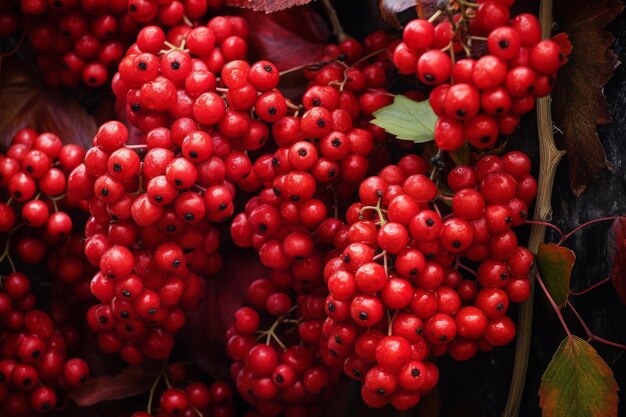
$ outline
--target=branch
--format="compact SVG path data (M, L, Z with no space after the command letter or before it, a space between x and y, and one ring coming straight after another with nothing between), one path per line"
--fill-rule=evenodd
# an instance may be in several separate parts
M336 36L338 44L350 38L344 31L337 14L336 11L332 5L330 0L322 0L321 2L324 9L330 21L332 27L333 33Z
M548 96L537 100L537 126L538 130L540 162L538 184L538 193L534 217L535 221L549 221L552 215L551 198L556 168L564 153L556 148L553 135L551 108L551 98ZM518 417L527 373L531 338L534 295L534 278L537 266L530 275L531 291L529 299L520 306L518 321L514 367L508 399L502 417ZM541 0L539 14L544 39L549 38L553 19L552 0ZM544 225L534 224L531 228L528 247L531 252L536 253L540 243L544 241L546 229Z

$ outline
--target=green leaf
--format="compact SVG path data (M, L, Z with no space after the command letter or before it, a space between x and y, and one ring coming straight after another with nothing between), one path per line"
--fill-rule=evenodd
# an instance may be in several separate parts
M549 293L559 307L563 307L566 303L569 292L570 279L572 270L575 260L575 253L570 249L551 243L546 244L540 244L538 250L536 257L536 261L542 278Z
M384 129L389 133L396 136L398 139L411 140L417 143L429 142L433 140L434 130L435 124L438 118L430 106L427 100L419 102L410 99L402 95L397 95L393 103L378 110L372 114L376 117L370 122Z
M609 367L590 344L577 336L569 335L561 344L552 359L542 377L542 382L539 390L540 402L543 417L616 417L618 398L617 394L618 386Z

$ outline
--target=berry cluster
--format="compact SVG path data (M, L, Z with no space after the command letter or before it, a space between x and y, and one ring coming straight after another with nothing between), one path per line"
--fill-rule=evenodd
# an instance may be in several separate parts
M261 415L277 415L282 412L287 416L307 416L319 415L319 403L339 376L338 372L333 372L320 360L318 343L325 314L323 305L324 295L318 292L296 297L297 304L293 303L289 291L293 280L288 272L272 271L269 278L256 279L247 287L247 297L250 307L241 307L236 311L233 324L227 331L227 353L234 361L231 366L231 373L239 392L246 401L254 406ZM267 330L258 330L266 324Z
M203 18L209 9L218 9L224 6L225 0L123 0L122 3L127 3L128 11L131 17L136 21L140 23L146 24L154 22L160 26L174 26L183 22L190 23L190 20L195 20Z
M44 312L36 309L36 301L30 290L30 281L22 272L13 272L3 278L3 287L0 293L0 316L4 326L0 343L0 351L2 355L0 362L0 411L3 415L19 417L48 412L57 406L57 389L70 390L80 387L87 379L90 373L88 365L84 360L78 358L68 359L67 342L60 332L56 329L50 316Z
M45 82L52 86L62 85L72 87L79 86L81 82L90 87L102 86L110 79L132 38L137 33L138 27L126 11L126 2L122 0L105 0L101 1L83 0L21 0L21 8L23 13L30 16L31 20L27 27L28 38L38 54L37 63L44 75Z
M278 148L272 153L263 154L256 159L246 180L248 184L255 184L254 190L262 189L257 196L249 199L243 212L236 216L231 226L231 236L238 246L253 247L259 252L261 263L272 270L281 271L291 268L297 292L303 289L314 290L321 282L321 258L326 253L317 249L310 233L326 236L326 244L330 244L341 222L328 216L328 208L332 207L337 211L340 200L347 199L366 176L370 167L369 157L377 144L386 141L386 133L368 122L374 111L390 103L394 99L384 88L390 63L383 52L390 39L382 32L376 32L365 39L363 46L352 39L337 45L328 45L324 63L314 68L306 68L305 75L312 81L302 98L302 106L296 107L294 115L288 114L284 99L277 90L260 95L255 106L255 113L263 122L272 123L271 135ZM251 74L256 64L249 69Z
M85 277L80 239L70 237L73 222L66 210L80 207L79 203L64 195L67 175L83 158L84 150L76 145L64 145L56 135L49 133L39 134L32 129L26 128L16 132L6 153L0 156L0 194L9 201L0 204L0 230L3 234L4 248L0 260L11 271L0 278L0 414L19 417L48 412L57 405L57 390L78 388L89 376L89 368L82 359L69 359L68 349L75 344L77 334L74 328L38 309L30 279L16 268L24 264L39 264L45 259L47 247L63 247L64 254L50 253L51 272L63 283L75 283ZM63 266L56 264L60 257L74 260ZM18 254L14 262L11 252Z
M91 281L91 291L100 302L89 310L87 317L90 328L98 333L98 345L107 353L118 352L130 364L140 364L146 356L153 359L166 359L172 349L173 336L185 323L184 310L195 308L203 296L203 276L213 274L221 267L222 259L217 250L219 243L219 233L207 219L221 213L215 202L189 189L197 179L195 164L184 156L175 157L168 129L157 129L149 135L148 144L137 149L125 144L129 136L126 127L118 122L106 122L99 130L94 140L94 147L87 151L84 160L69 176L69 192L81 201L87 201L91 215L85 227L85 254L89 262L99 269ZM192 132L185 140L191 139L209 137L205 132ZM224 186L219 187L230 200L231 192ZM137 152L149 148L142 159Z
M199 381L190 368L182 363L174 363L167 366L166 372L159 374L151 392L147 411L135 412L131 417L152 417L152 403L159 380L163 377L167 387L160 395L158 403L158 412L153 415L160 417L232 417L235 413L232 388L224 382L218 380L209 385Z
M213 18L204 26L191 27L184 25L173 26L166 35L162 29L156 26L145 27L139 32L136 43L131 46L119 65L119 71L113 78L112 87L119 105L124 107L127 120L145 133L157 127L171 128L174 132L172 140L178 145L187 132L198 129L199 123L207 128L215 125L217 132L228 138L240 137L252 130L250 116L242 111L253 106L256 101L257 89L247 82L241 60L246 56L248 49L245 39L249 31L247 22L240 17L218 16ZM227 108L221 96L216 93L217 86L216 75L222 73L222 81L226 83L227 73L238 82L242 81L249 87L240 94L242 101ZM279 74L273 67L266 70L257 74L263 87Z
M434 182L425 175L426 164L416 156L405 157L399 164L386 166L378 176L368 177L359 187L359 201L348 208L346 239L337 248L340 252L328 260L324 268L324 277L330 294L326 300L326 318L321 345L322 356L330 366L341 368L353 379L363 381L362 398L371 407L381 407L388 403L401 410L411 408L437 384L438 368L426 360L430 355L439 356L449 353L455 360L467 360L479 352L509 343L515 335L514 323L506 314L510 302L523 302L530 294L529 271L533 261L532 253L518 245L516 234L511 228L522 224L536 192L536 183L530 175L530 160L523 153L513 152L502 157L486 156L475 167L459 166L448 175L448 185L455 192L453 198L441 196ZM434 200L451 199L452 213L442 216ZM478 264L477 273L461 263L464 259Z
M72 229L72 220L69 214L61 209L81 208L81 203L65 195L68 174L80 164L86 152L79 146L74 144L63 145L59 137L51 133L38 134L34 129L24 128L15 134L9 147L5 154L0 155L0 191L8 193L9 202L0 204L0 232L5 233L16 227L26 226L40 232L41 240L31 237L20 240L17 244L17 253L25 262L35 264L43 259L45 252L43 241L50 243L57 243L68 237Z
M437 146L441 149L449 151L457 149L466 142L480 150L494 146L500 134L508 135L514 133L521 116L534 109L535 98L549 94L555 82L557 70L566 61L559 45L550 40L542 40L539 22L534 15L526 13L510 18L509 8L514 1L484 1L484 2L460 4L464 12L456 14L449 13L450 18L435 24L428 20L417 18L406 25L403 32L403 41L398 44L393 55L393 62L402 74L417 74L418 80L427 85L435 86L429 97L430 105L439 118L435 126L434 139ZM478 51L472 51L472 43L486 43L486 47Z

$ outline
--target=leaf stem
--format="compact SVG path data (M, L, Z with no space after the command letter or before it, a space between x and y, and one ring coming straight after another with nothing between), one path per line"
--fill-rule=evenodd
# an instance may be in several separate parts
M574 229L563 236L559 242L558 245L562 245L566 240L578 231L583 228L592 224L607 221L613 221L623 216L609 216L611 217L606 217L602 218L594 219L580 225Z
M441 160L443 156L443 151L442 149L438 149L436 154L431 158L431 162L433 166L430 177L430 178L433 182L439 173Z
M158 384L163 376L164 376L165 372L168 362L169 361L165 360L160 371L159 372L152 385L149 393L149 397L146 410L148 414L152 414L152 406L156 389L158 386Z
M332 5L330 0L322 0L321 2L327 16L330 21L332 28L333 33L337 39L338 43L340 43L348 39L349 37L345 32L341 24L335 9Z
M601 286L610 281L612 279L608 277L596 283L585 289L578 292L572 291L570 288L569 294L575 296L580 296L585 294L600 286Z
M443 13L441 9L440 9L436 11L428 20L429 23L432 23Z
M16 272L16 268L12 259L9 252L10 246L10 239L7 239L6 242L4 251L0 255L0 262L5 259L8 261L11 268L13 272Z
M568 327L558 306L550 294L542 280L539 274L536 274L536 280L540 285L545 294L553 308L559 319L568 337L572 335Z
M626 345L614 342L608 340L595 335L586 324L572 303L568 299L567 305L571 310L574 314L586 333L589 341L595 341L601 343L618 348L622 349L626 349Z
M536 220L526 220L525 223L527 224L541 226L549 227L553 229L558 233L560 234L561 238L563 238L564 234L562 230L555 225L549 222Z
M475 277L477 277L477 272L467 266L459 262L458 265L459 268L464 270L466 271Z

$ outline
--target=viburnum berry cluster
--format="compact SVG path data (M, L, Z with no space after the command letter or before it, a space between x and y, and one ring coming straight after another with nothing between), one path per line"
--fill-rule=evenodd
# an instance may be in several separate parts
M64 145L59 137L51 133L38 134L34 129L25 128L18 131L12 138L11 145L4 154L0 154L0 190L7 195L8 203L0 203L0 232L9 233L15 228L26 226L31 230L39 232L39 239L34 232L17 242L16 248L19 258L27 263L35 264L43 260L45 253L44 243L55 244L65 240L72 232L72 217L64 210L79 209L83 208L81 203L66 194L67 178L70 172L79 165L85 154L84 149L78 145L72 144Z
M173 345L173 336L185 323L184 310L195 308L203 297L203 277L217 272L223 262L218 252L219 234L208 219L223 220L228 209L208 198L210 192L203 198L198 192L190 190L198 178L194 162L182 155L177 157L172 150L169 129L157 129L148 135L148 145L137 147L125 146L129 133L123 124L113 121L102 125L94 139L94 147L87 151L84 160L69 176L69 192L79 200L87 201L91 215L85 227L85 254L89 262L99 269L91 281L91 291L101 303L90 308L87 315L89 327L98 334L98 346L107 353L118 353L130 364L140 364L146 356L153 359L167 359ZM221 201L232 200L233 191L222 185L217 187L225 197ZM185 140L206 139L207 133L197 131L189 134ZM208 148L204 144L199 151L206 153Z
M448 176L448 184L455 194L451 197L441 196L435 183L426 175L424 162L413 156L383 169L378 176L368 177L359 187L359 202L352 204L346 214L348 229L343 244L337 247L339 252L324 265L324 277L330 294L326 300L326 318L321 344L322 358L327 359L328 365L343 369L348 376L363 383L361 392L364 401L374 408L390 403L397 409L405 410L417 404L421 396L435 387L439 371L427 358L447 354L456 360L468 360L478 352L509 343L515 336L515 324L506 314L510 304L525 301L530 294L529 272L533 261L533 255L518 243L513 227L521 225L527 216L527 208L536 195L536 183L530 175L530 159L520 152L511 152L502 157L484 156L475 167L457 166ZM452 212L443 216L436 202L440 199L450 199ZM462 262L468 262L478 265L476 272Z
M446 8L445 18L438 17L443 13L437 12L430 20L422 19L411 20L404 28L402 41L397 45L393 54L393 61L401 74L416 74L420 82L434 87L429 96L430 105L439 118L435 126L434 141L439 148L448 151L458 149L466 142L475 148L482 149L494 146L500 134L509 135L515 131L521 116L534 109L535 98L548 95L553 87L558 69L566 61L559 45L551 40L541 40L541 28L535 15L524 13L511 18L509 9L514 1L488 1L473 3L458 1Z
M90 371L86 362L79 358L70 358L68 354L68 344L63 334L56 329L51 317L43 311L36 309L36 300L30 289L30 282L27 276L20 272L13 272L3 277L3 287L0 291L0 316L3 325L2 338L0 342L0 350L2 357L0 361L0 411L7 416L23 417L50 412L60 403L57 393L63 390L71 390L79 387L90 377Z
M222 381L216 381L209 385L199 381L192 369L184 363L179 362L168 365L158 376L152 387L148 401L147 410L133 413L131 417L150 417L154 415L161 417L177 417L181 416L192 417L230 417L235 415L235 410L232 390L229 385ZM159 384L162 377L167 387L161 393L157 402L155 392ZM153 414L153 402L158 411Z
M83 83L88 86L95 87L104 85L115 71L126 49L139 28L127 10L125 0L106 0L102 1L84 0L21 0L21 11L30 18L26 27L28 39L37 52L36 63L43 72L45 82L51 86L63 85L70 87L76 87Z
M136 43L131 46L122 60L112 82L113 91L129 122L145 133L157 127L165 127L173 130L173 142L179 146L185 134L201 125L208 127L215 126L217 131L229 139L242 136L250 130L251 121L248 113L242 112L255 105L257 92L245 77L247 63L243 61L248 51L246 39L249 31L247 22L243 18L231 16L218 16L211 19L206 26L190 27L186 25L176 25L166 33L158 26L147 26L139 32ZM242 81L249 86L242 94L243 101L227 108L223 99L216 91L217 86L216 75L221 74L225 83L229 72L238 83ZM279 76L277 72L265 74L271 84L271 79ZM223 69L227 64L230 70Z
M79 300L88 300L91 296L89 285L92 270L83 253L84 243L81 238L82 234L73 233L73 214L87 211L87 205L67 194L67 178L71 172L84 159L85 151L81 146L74 144L63 145L59 137L49 132L39 134L33 129L25 128L16 132L6 153L0 156L0 186L10 200L6 203L0 203L0 232L7 233L7 250L13 249L19 261L28 265L36 265L45 261L56 286L70 286Z
M282 412L287 416L312 416L321 414L320 402L332 392L332 388L340 374L331 370L320 358L318 345L324 316L324 294L319 292L290 296L291 279L289 272L271 271L268 278L257 279L248 286L246 299L250 305L239 308L235 313L233 325L227 330L227 354L234 361L231 366L231 374L242 397L262 415L277 415Z
M60 138L51 133L38 134L34 129L24 128L15 134L7 151L0 156L0 194L8 202L0 204L0 230L3 234L3 250L0 259L4 273L0 278L0 413L17 417L49 412L59 404L58 396L62 390L70 390L81 386L90 375L89 367L82 359L70 357L68 352L77 342L76 326L67 325L60 315L50 315L38 309L30 278L18 269L22 265L41 263L49 255L50 273L61 283L74 284L84 278L85 269L80 240L70 236L73 221L65 210L81 209L81 204L65 195L68 174L83 158L84 150L75 144L63 145ZM58 264L59 259L73 260L62 266ZM59 249L50 254L48 248ZM17 255L14 261L12 253Z
M49 84L102 86L116 69L111 82L119 118L100 125L89 150L63 143L54 134L22 129L0 159L0 213L0 233L7 236L2 256L13 270L3 277L0 293L0 412L25 417L56 408L61 392L80 386L90 374L86 363L67 354L79 341L78 327L68 317L79 309L103 354L116 354L129 365L150 367L152 360L164 363L151 388L146 411L134 412L133 417L234 416L233 390L221 380L208 386L184 363L166 364L184 351L174 350L174 339L205 295L205 279L221 271L220 236L228 219L229 237L237 246L255 250L266 275L247 284L245 305L237 309L225 336L231 376L238 394L255 409L250 416L318 416L340 378L346 376L360 383L362 400L369 406L408 410L436 387L440 376L436 358L447 354L458 362L512 341L516 333L509 306L529 298L533 254L519 243L515 228L524 224L538 189L528 156L518 151L480 157L474 166L462 165L446 170L443 154L467 143L478 150L494 146L500 134L512 134L522 115L533 109L535 98L547 95L565 58L555 41L541 41L539 24L532 14L510 15L511 1L449 2L431 18L409 21L399 41L381 31L326 46L320 61L280 71L273 61L248 59L250 27L243 17L206 14L225 5L222 0L21 0L21 9L33 19L27 30ZM399 146L384 129L371 123L377 110L392 104L397 94L421 100L429 88L429 104L439 118L434 127L435 155L430 162L415 153L396 155L397 146L415 151L419 146ZM53 278L50 314L37 310L29 279L15 268L10 252L30 268L45 264ZM300 97L281 89L281 76L300 70L306 84ZM409 90L394 83L395 73L418 76L420 90ZM67 213L89 212L84 225ZM0 17L12 31L10 7Z
M122 3L126 3L129 13L133 20L143 24L154 23L163 26L174 26L181 23L188 23L192 27L191 21L200 19L204 17L210 9L219 9L224 6L226 0L185 0L181 1L177 0L122 0Z
M263 122L272 123L271 134L278 148L272 153L263 154L256 159L246 181L254 186L253 190L262 189L257 196L249 199L243 212L235 216L231 226L231 237L238 246L256 248L263 265L277 272L291 268L297 286L303 284L310 290L321 284L321 258L325 254L315 250L315 244L310 234L315 232L326 235L330 243L341 222L328 216L330 207L337 213L339 201L348 198L366 176L370 167L369 157L377 144L385 141L388 135L381 129L369 123L372 112L392 102L393 98L384 88L390 64L384 52L390 39L382 32L377 32L364 39L364 46L353 40L348 40L338 45L328 45L323 63L316 67L307 66L304 73L312 82L302 97L302 106L292 110L293 115L287 113L284 99L272 101L268 110L283 108L279 113L263 115L266 106L259 106L264 95L260 95L254 111Z

